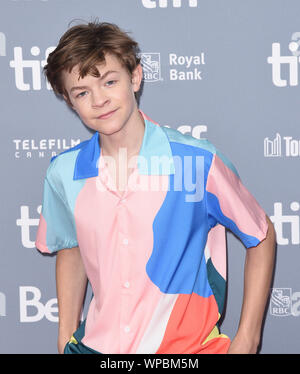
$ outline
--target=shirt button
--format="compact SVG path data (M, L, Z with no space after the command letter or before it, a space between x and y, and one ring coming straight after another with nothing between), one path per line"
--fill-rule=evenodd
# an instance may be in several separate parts
M124 240L123 238L123 243L124 245L128 245L129 242L127 238L125 238Z
M124 283L124 287L127 288L131 287L130 286L130 281L129 283L128 281Z
M125 326L124 331L126 332L124 333L129 333L130 331L130 326Z

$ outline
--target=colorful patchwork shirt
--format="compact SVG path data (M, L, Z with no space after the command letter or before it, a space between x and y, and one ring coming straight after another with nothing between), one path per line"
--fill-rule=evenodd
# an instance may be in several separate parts
M122 194L115 187L100 147L100 136L97 131L91 138L64 152L52 159L45 178L43 203L35 246L41 251L49 253L78 246L93 293L93 297L89 306L82 343L96 352L107 353L226 353L231 339L219 332L217 325L223 309L226 286L226 228L233 232L247 248L256 246L266 237L267 223L265 214L254 198L243 185L234 167L209 141L194 138L166 126L160 126L142 113L145 125L143 140L137 162L133 164L127 188Z

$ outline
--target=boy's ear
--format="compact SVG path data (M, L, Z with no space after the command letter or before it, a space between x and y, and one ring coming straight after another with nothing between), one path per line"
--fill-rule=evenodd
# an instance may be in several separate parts
M143 76L143 70L141 64L139 64L135 69L132 74L132 81L134 92L135 92L139 91L141 83Z

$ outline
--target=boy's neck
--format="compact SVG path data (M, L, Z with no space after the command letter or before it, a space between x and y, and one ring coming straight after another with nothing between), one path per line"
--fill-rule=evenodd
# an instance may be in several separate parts
M100 143L102 154L107 156L111 156L117 159L118 157L119 151L121 148L126 149L127 155L128 158L139 154L143 139L145 127L144 120L141 114L137 108L132 115L123 128L119 131L113 134L109 135L105 135L100 133Z

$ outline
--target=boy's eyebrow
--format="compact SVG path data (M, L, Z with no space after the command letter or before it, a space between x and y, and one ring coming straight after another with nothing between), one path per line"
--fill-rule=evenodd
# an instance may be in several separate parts
M106 76L112 73L119 73L116 71L110 70L106 72L101 76L101 73L100 76L100 80L104 79Z
M110 70L106 72L102 75L100 75L99 79L102 80L106 78L109 74L114 73L119 73L116 71ZM87 86L74 86L70 89L70 93L71 93L76 90L80 90L88 88Z

